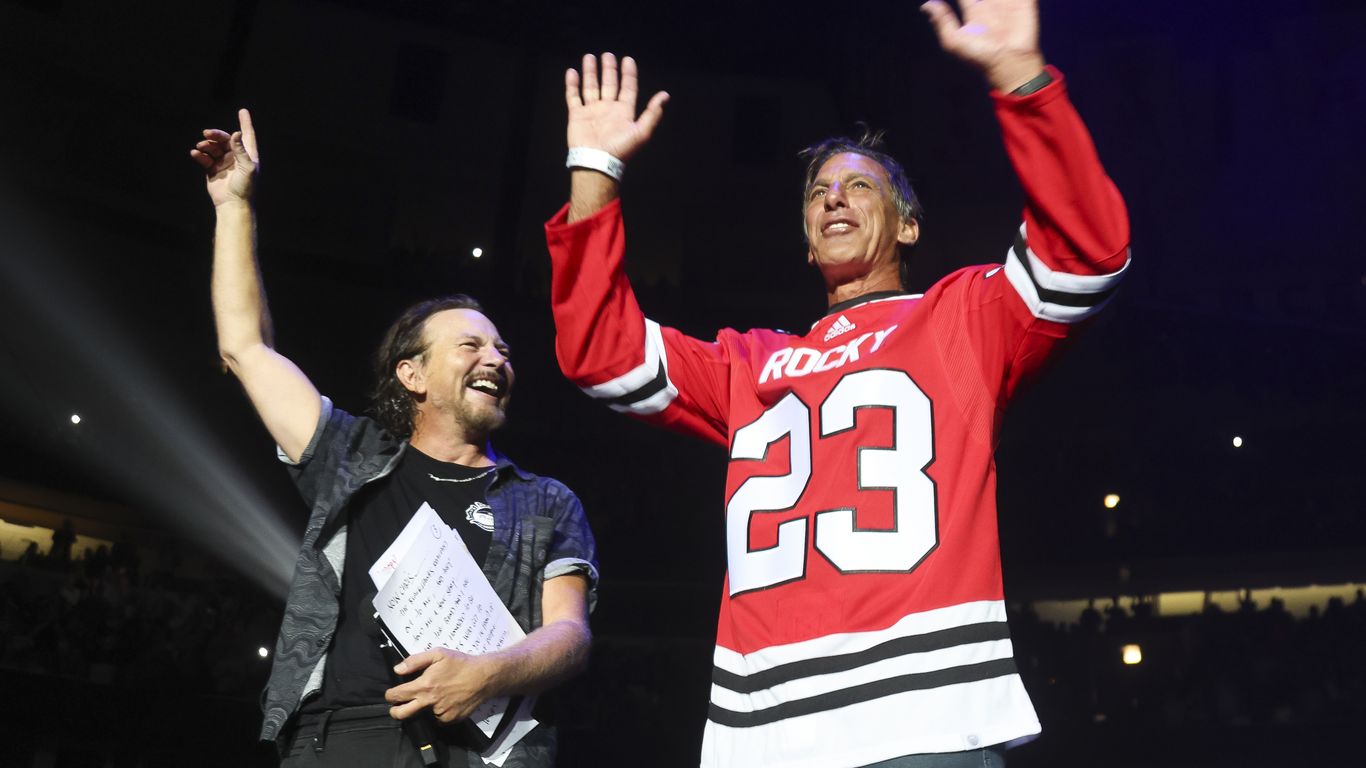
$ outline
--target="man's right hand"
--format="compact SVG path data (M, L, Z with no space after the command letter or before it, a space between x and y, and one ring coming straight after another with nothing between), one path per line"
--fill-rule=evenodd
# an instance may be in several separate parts
M611 53L604 53L601 58L601 80L599 75L597 58L590 54L583 56L582 74L571 68L566 71L565 80L568 114L567 141L569 147L588 147L602 150L626 161L647 142L662 116L663 106L669 95L662 91L654 95L638 118L635 113L638 93L638 79L635 61L630 57L622 59L619 78L616 57Z
M634 60L629 57L622 59L619 77L616 56L605 52L601 58L601 80L599 76L598 59L589 53L583 57L582 74L571 68L565 74L566 102L568 108L567 141L569 147L585 147L604 151L624 161L634 155L649 139L660 120L668 94L662 91L652 96L644 110L637 118L638 79ZM607 175L592 170L575 169L571 176L571 195L568 216L570 222L587 217L608 204L618 196L618 182Z
M260 163L255 134L249 111L241 108L238 113L241 129L231 134L218 129L207 129L203 131L204 138L190 152L190 156L205 170L207 190L215 207L232 202L250 202Z

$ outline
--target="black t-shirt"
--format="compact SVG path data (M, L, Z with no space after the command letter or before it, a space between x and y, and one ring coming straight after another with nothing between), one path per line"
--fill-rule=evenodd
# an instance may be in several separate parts
M342 575L341 611L329 655L321 694L306 704L304 711L384 703L384 692L398 682L380 650L380 636L372 602L376 589L368 572L425 501L460 535L476 562L483 564L492 538L493 518L485 493L495 474L496 467L471 467L435 460L409 445L392 474L365 487L349 502L345 568Z

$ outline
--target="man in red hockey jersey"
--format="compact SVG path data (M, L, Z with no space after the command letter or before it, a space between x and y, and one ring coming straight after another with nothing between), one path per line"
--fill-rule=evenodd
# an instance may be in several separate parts
M963 18L942 1L923 6L944 48L984 73L1007 148L1026 195L1024 220L1004 263L962 269L918 296L902 293L898 253L919 238L918 205L899 165L870 145L838 140L814 146L806 190L807 258L825 278L829 310L804 337L768 330L722 330L712 343L691 338L644 317L624 275L625 229L617 196L622 164L644 145L660 119L667 94L659 93L636 115L637 77L633 60L585 56L581 73L566 73L572 198L547 225L558 358L568 378L615 410L726 446L730 455L725 497L728 570L718 622L711 700L701 760L703 766L998 766L1004 744L1037 734L1040 726L1014 665L1004 606L996 522L994 452L1001 413L1019 386L1081 321L1100 309L1112 293L1128 261L1128 223L1122 200L1099 163L1088 133L1068 100L1060 72L1046 66L1038 45L1037 9L1031 0L979 0L962 3Z

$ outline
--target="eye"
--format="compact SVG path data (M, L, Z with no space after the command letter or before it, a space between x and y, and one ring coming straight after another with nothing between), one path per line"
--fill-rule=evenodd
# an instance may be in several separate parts
M810 193L810 199L818 199L826 194L826 189L822 187L818 187L812 189Z
M479 347L479 343L476 341L471 339L467 339L459 343L460 347L473 350L477 350Z
M871 185L867 182L863 180L857 180L852 182L850 186L856 188L871 188Z

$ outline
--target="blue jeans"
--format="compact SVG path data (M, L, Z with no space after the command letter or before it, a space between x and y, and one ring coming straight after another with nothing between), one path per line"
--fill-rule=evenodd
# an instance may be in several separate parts
M912 755L899 757L869 765L864 768L1005 768L1004 745L997 745L983 749L961 752Z

